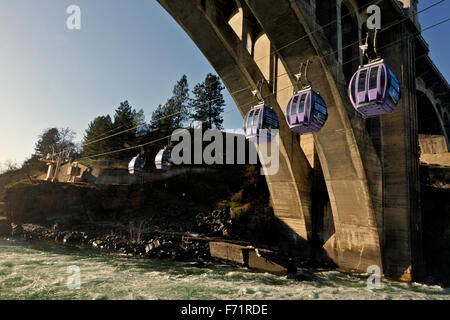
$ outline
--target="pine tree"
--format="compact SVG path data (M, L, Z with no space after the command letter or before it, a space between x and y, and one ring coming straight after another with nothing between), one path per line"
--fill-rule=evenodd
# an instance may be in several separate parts
M222 113L223 113L225 102L223 98L222 92L225 88L221 83L220 78L217 76L209 73L203 82L196 85L193 90L194 98L192 102L192 106L194 110L192 117L193 120L204 122L208 130L214 127L213 126L220 130L222 129L223 119Z
M111 147L114 149L122 149L128 147L133 146L136 139L139 133L139 127L145 123L144 115L142 109L138 112L130 106L128 101L120 102L120 106L116 109L114 117L113 128L117 128L117 132L126 131L122 133L115 136L110 139L111 143ZM122 158L119 154L119 158Z
M83 151L83 156L89 156L105 152L110 151L111 147L110 141L108 139L97 141L105 137L106 137L108 133L113 133L112 129L113 125L110 115L106 116L102 116L96 117L93 121L89 123L88 128L85 132L84 141L82 145Z
M137 111L130 106L128 101L123 101L115 111L113 119L109 116L101 116L94 119L90 124L85 134L84 141L82 145L84 156L90 156L112 151L118 150L137 145L137 137L144 135L148 129L145 123L144 114L143 110ZM110 158L121 159L128 159L134 151L127 152L115 153L107 156Z
M168 102L164 106L160 104L157 108L152 114L152 119L150 125L151 130L156 133L157 133L157 137L161 137L170 135L174 129L175 125L173 119L173 117L169 116L168 106L167 108Z
M158 131L160 137L170 135L175 130L182 127L190 115L189 110L190 101L188 84L186 75L183 75L174 87L173 90L173 96L167 100L167 102L163 105L159 105L157 109L153 112L150 126L151 130Z
M173 91L173 95L171 99L169 99L168 104L168 113L174 115L174 124L177 128L181 128L186 120L188 119L189 115L189 103L190 105L189 89L186 75L183 75L181 79L177 83L174 87Z

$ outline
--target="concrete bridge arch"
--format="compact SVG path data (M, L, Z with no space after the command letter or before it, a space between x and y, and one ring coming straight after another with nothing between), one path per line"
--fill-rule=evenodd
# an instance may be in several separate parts
M219 75L235 101L243 117L249 111L252 106L257 104L257 100L250 92L256 88L257 82L265 78L263 72L254 60L240 38L233 30L222 13L221 8L228 2L198 1L169 0L171 1L160 1L161 5L176 19L205 55ZM281 225L287 230L286 234L287 242L295 243L295 247L301 249L299 254L309 255L308 241L311 237L311 183L312 171L304 154L298 146L298 137L291 132L284 121L280 121L280 134L283 138L280 142L280 168L278 174L266 178L272 195L271 199ZM283 120L283 114L280 106L276 100L270 80L262 89L268 103L273 107L279 118Z
M447 126L445 119L446 110L442 108L439 100L435 98L434 94L432 90L426 88L424 81L419 78L416 81L416 85L418 98L419 133L431 134L435 134L444 136L445 138L448 150L450 151L450 144L448 127L449 125L447 119ZM424 124L425 121L430 121L431 123L426 125L428 128L420 128L420 124Z
M418 127L415 73L415 39L402 37L416 31L414 21L404 21L382 35L381 42L390 45L382 51L386 59L400 79L403 95L397 109L391 114L373 119L363 119L352 107L347 96L347 83L349 76L361 61L358 46L363 39L365 14L361 9L368 2L356 0L332 1L277 0L275 9L273 0L238 0L234 1L216 0L158 0L190 36L213 66L231 94L243 116L256 101L250 92L263 77L269 83L263 87L263 93L280 118L281 160L279 174L267 178L275 213L287 230L287 234L293 248L307 247L318 233L322 233L321 245L328 256L343 269L365 272L370 265L381 266L386 275L409 281L421 265L421 226L419 204L418 154ZM298 72L299 64L308 59L313 61L310 75L315 90L321 93L329 106L329 119L322 131L313 135L299 136L291 132L284 121L284 107L296 85L293 75ZM405 14L396 0L382 2L384 24L396 21ZM330 17L316 14L325 3L336 5L336 10L324 10ZM348 13L352 19L339 25L330 23ZM329 235L323 236L323 224L331 225ZM325 217L330 210L331 224ZM321 194L326 196L316 200L315 194ZM317 204L325 199L329 204ZM326 24L331 28L320 28ZM347 47L343 43L355 44ZM446 113L442 118L445 124Z

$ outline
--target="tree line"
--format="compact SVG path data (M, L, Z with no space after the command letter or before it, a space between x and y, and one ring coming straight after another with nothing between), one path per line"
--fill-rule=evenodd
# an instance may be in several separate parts
M5 163L6 172L24 169L35 170L45 170L45 164L38 160L49 155L56 154L64 151L69 152L72 159L90 157L109 152L128 148L168 136L176 129L190 126L193 122L201 121L206 129L216 128L223 129L223 114L225 103L222 92L225 88L222 84L218 76L209 73L202 82L195 85L191 92L189 88L187 76L183 75L176 83L173 88L171 97L163 104L159 104L153 112L150 121L146 122L143 109L137 110L130 105L129 101L125 100L115 109L113 116L107 115L102 115L95 118L89 123L84 135L82 142L78 144L74 142L75 132L69 128L48 128L40 134L36 143L34 153L20 165L11 161ZM121 160L128 160L140 151L135 149L123 152L113 153L103 157L94 157ZM168 141L162 141L153 145L149 145L146 151L152 155Z
M81 148L82 157L94 156L112 151L124 149L165 137L170 136L174 130L190 126L194 121L200 121L204 123L204 127L208 129L212 128L223 129L223 114L225 103L222 92L225 88L217 75L207 74L205 80L195 85L191 93L189 89L187 76L183 75L176 83L173 88L171 97L163 104L159 104L151 116L150 122L146 123L143 109L136 110L126 101L122 102L115 112L113 119L109 115L96 117L89 125L85 133ZM109 154L107 158L126 160L140 151L138 149L124 152ZM146 149L160 148L166 142L162 141Z

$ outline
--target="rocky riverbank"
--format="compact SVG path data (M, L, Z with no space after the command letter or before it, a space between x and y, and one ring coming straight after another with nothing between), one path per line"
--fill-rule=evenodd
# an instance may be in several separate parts
M257 253L265 253L269 260L278 262L283 268L292 270L293 260L285 257L277 247L281 234L269 203L269 195L265 185L261 183L257 168L250 167L245 170L241 168L230 169L226 172L218 171L212 174L189 174L141 186L71 184L36 182L21 182L7 187L4 192L4 206L3 211L8 220L2 235L25 238L31 240L44 240L55 241L64 245L88 246L101 250L113 250L134 256L182 261L212 262L209 242L233 243L245 247L245 254L252 248L263 249ZM304 266L309 261L300 261Z
M18 223L2 220L1 236L8 237L25 238L29 240L45 240L54 241L66 245L84 245L103 250L114 250L135 256L168 259L180 261L211 261L209 250L208 239L213 238L217 239L229 237L231 233L231 226L232 222L226 210L213 210L210 214L197 214L194 223L188 224L188 230L183 230L182 223L175 223L166 219L148 219L142 218L136 221L129 222L128 225L117 221L100 221L80 223L69 227L66 221L61 225L56 222L52 225L36 223Z
M176 213L167 214L163 217L140 218L126 224L119 221L109 221L81 222L77 219L70 221L66 218L54 223L10 223L9 231L0 235L17 238L24 238L30 241L42 240L55 242L69 246L83 246L100 250L120 252L127 255L145 258L154 258L174 261L195 262L201 264L219 261L242 267L247 267L256 271L272 273L278 275L296 274L297 267L295 261L286 257L279 252L278 248L249 239L248 234L242 233L243 237L236 233L248 228L255 239L262 222L254 217L244 226L235 220L242 214L242 209L236 210L230 207L224 207L210 212L203 212L191 217L189 224ZM306 261L297 261L298 266L306 266ZM230 252L229 248L237 248L235 253ZM244 255L242 262L236 255ZM217 251L222 245L224 249Z
M42 240L55 242L69 246L84 246L107 251L117 251L127 255L145 258L154 258L185 262L210 263L216 261L217 257L212 256L211 247L213 243L220 244L239 244L244 248L254 248L250 243L236 239L230 239L231 225L232 221L225 210L215 210L209 215L201 214L197 215L197 229L207 233L178 232L173 230L173 226L164 225L165 231L156 225L149 225L150 221L143 220L138 223L131 223L127 226L120 223L108 221L82 224L78 226L77 230L65 230L57 224L46 226L30 223L19 224L11 223L9 233L3 232L0 236L10 236L16 238L24 238L30 241ZM293 260L288 259L277 253L274 247L275 251L261 249L265 256L251 265L245 264L240 265L249 267L257 271L273 273L277 275L295 274L297 269Z
M39 240L43 240L54 241L66 245L82 245L87 246L101 250L113 250L134 256L166 259L180 261L197 261L202 262L211 261L209 251L208 242L202 241L185 241L182 234L166 233L156 231L147 231L141 235L139 241L129 239L121 233L115 233L107 232L102 235L100 230L90 231L86 228L82 231L59 230L57 228L49 228L44 226L33 224L28 224L18 225L13 223L11 236L17 238L24 238L30 241Z

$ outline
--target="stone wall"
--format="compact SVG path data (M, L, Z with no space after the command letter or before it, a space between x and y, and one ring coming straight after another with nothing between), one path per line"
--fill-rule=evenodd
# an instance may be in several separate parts
M431 135L419 134L419 141L421 152L421 154L437 154L448 153L449 151L447 147L446 138L442 135Z

